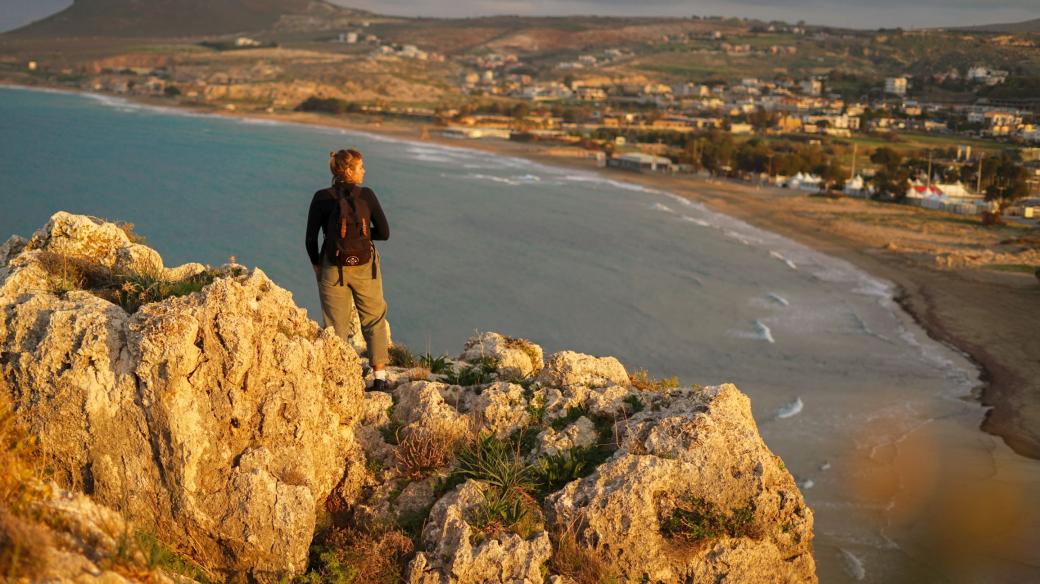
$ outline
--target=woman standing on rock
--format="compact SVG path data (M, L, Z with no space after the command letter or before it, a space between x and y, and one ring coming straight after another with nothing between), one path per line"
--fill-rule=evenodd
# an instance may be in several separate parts
M306 233L306 248L319 283L319 293L325 327L332 326L339 337L346 341L352 331L353 307L357 309L375 380L371 389L381 391L388 390L385 368L389 360L388 353L389 331L386 319L387 305L383 296L381 265L373 241L384 241L389 239L389 226L375 193L369 188L361 186L365 175L362 154L355 149L331 152L330 168L333 178L332 186L315 193L310 205ZM319 249L318 232L323 230L323 240Z

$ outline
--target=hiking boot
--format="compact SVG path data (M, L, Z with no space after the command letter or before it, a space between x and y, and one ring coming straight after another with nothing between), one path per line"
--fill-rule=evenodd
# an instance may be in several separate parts
M384 379L376 379L368 389L368 391L372 391L389 392L390 388L388 381Z

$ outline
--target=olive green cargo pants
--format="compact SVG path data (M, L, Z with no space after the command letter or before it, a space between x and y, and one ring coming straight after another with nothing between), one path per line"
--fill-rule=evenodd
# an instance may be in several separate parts
M324 260L318 279L320 299L325 327L332 326L339 337L348 343L353 331L353 309L357 309L363 335L367 345L370 363L373 367L388 364L389 327L386 320L387 306L383 295L381 266L378 253L373 255L376 271L374 279L372 262L361 266L343 266L341 281L338 267Z

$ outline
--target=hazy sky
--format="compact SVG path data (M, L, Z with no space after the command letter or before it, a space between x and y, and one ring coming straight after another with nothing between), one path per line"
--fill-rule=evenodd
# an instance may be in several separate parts
M350 0L333 0L337 3L389 14L435 16L464 16L502 14L547 15L591 14L610 15L663 15L680 16L703 15L742 16L814 23L859 28L896 27L935 27L1021 21L1040 17L1040 0L684 0ZM14 28L43 17L71 4L71 0L0 0L0 31Z

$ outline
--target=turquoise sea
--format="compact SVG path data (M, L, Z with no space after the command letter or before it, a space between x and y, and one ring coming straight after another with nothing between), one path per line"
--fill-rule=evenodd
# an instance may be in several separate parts
M909 573L946 579L948 568L919 550L919 519L900 514L900 490L856 489L875 475L905 480L908 445L927 443L943 481L966 464L999 468L1026 492L1040 493L1037 466L1011 453L1000 441L976 430L984 411L968 397L979 374L963 356L930 340L892 301L892 287L847 264L672 195L585 173L465 149L407 142L339 130L193 114L138 105L113 97L0 88L0 240L13 232L27 237L58 209L132 222L170 265L191 261L222 264L229 256L262 269L317 317L317 289L303 247L306 211L313 192L328 185L328 152L350 146L366 154L367 182L378 194L391 225L391 240L380 246L394 338L418 352L459 352L466 338L485 329L531 338L550 352L563 349L618 356L626 366L705 385L731 381L751 396L762 435L793 471L816 514L816 552L822 581L888 582ZM1040 568L1020 558L992 560L1011 574L1036 575Z

